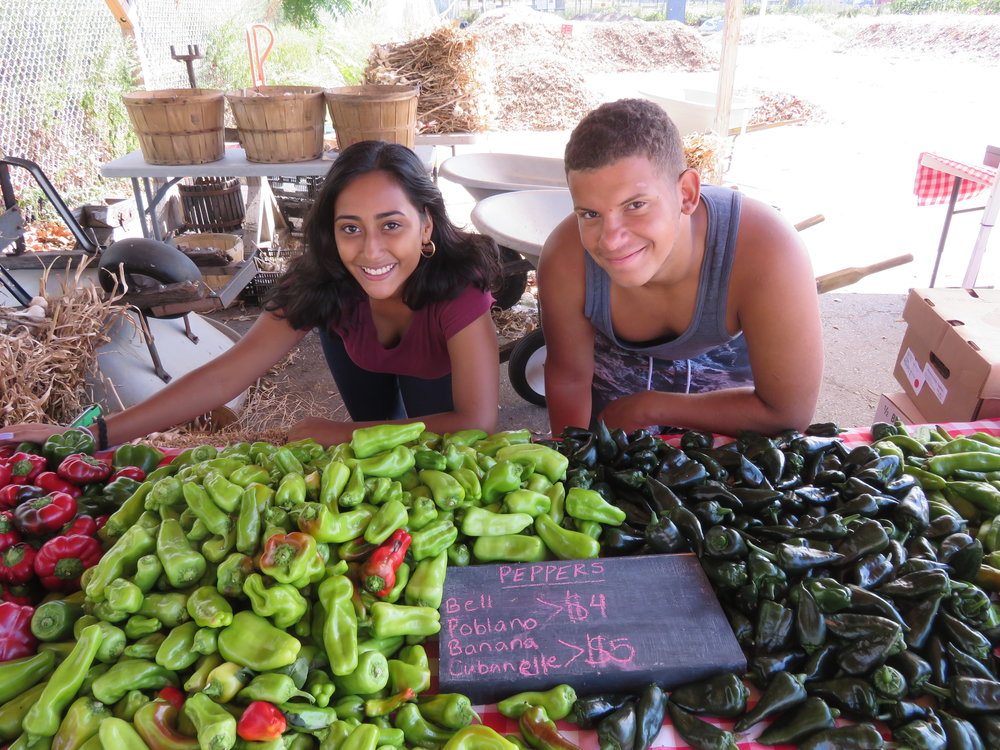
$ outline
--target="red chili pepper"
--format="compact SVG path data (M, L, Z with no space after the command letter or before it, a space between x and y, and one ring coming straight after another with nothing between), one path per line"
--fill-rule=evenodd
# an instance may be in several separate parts
M25 584L0 584L0 600L10 602L21 605L26 605L33 606L36 600L36 591L32 586Z
M0 582L14 584L25 583L33 578L34 574L33 562L37 552L29 545L21 541L0 553Z
M23 452L16 452L8 460L11 470L10 484L32 484L35 477L46 469L46 460L44 457Z
M0 488L9 485L12 474L12 469L10 463L2 458L0 458Z
M13 511L15 524L23 534L35 536L57 531L64 525L73 519L77 511L77 501L66 493L54 492L45 496L24 502L17 506Z
M88 536L93 536L98 529L95 519L86 514L81 514L64 526L60 533L65 536L79 535Z
M0 662L34 655L37 644L37 639L33 634L30 626L32 617L34 613L34 607L16 604L9 601L0 602Z
M166 686L157 693L157 698L168 702L174 706L179 711L181 710L185 701L186 694L176 687L172 686Z
M109 477L108 482L109 484L120 477L124 476L139 482L145 481L146 474L141 468L134 466L127 466L119 469Z
M94 537L78 535L54 537L43 544L34 559L34 570L45 589L72 591L80 588L79 581L80 577L85 570L97 564L103 554L100 544Z
M7 510L0 512L0 551L4 550L22 540L15 526L12 512Z
M404 529L397 529L388 539L376 548L361 569L361 580L365 589L375 595L384 597L390 592L395 584L396 572L402 563L411 540L410 534Z
M76 498L82 495L82 489L76 485L62 478L56 472L46 471L39 474L34 481L35 486L42 488L46 493L57 492L63 492Z
M237 725L237 733L239 737L247 741L267 741L279 739L287 727L287 720L280 710L275 706L264 701L254 701L249 704L242 714Z
M0 509L7 510L15 507L25 500L43 496L46 492L35 485L9 484L0 489Z
M111 475L111 468L109 464L101 460L83 453L76 453L66 457L59 465L56 470L59 476L78 485L94 482L104 482Z

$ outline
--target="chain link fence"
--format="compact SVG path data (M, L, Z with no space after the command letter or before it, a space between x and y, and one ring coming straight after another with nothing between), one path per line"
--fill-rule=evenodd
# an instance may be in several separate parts
M104 0L12 0L0 3L0 152L38 162L69 203L93 197L93 189L100 184L99 165L138 147L120 96L137 88L185 88L189 86L186 64L171 57L171 44L180 55L196 44L203 53L220 33L241 33L245 24L260 21L268 6L267 0L137 0L133 1L134 40L126 36ZM21 170L12 170L18 194L32 196L34 181Z

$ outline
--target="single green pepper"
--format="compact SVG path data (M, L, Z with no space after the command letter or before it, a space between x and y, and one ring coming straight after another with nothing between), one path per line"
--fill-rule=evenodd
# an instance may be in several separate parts
M372 627L374 635L379 638L391 637L396 635L411 636L426 636L436 634L440 629L440 615L438 610L429 607L397 605L385 602L375 602L371 607Z
M236 697L237 702L248 703L259 700L275 704L287 702L293 698L300 697L311 703L315 702L313 696L309 693L299 690L290 676L277 673L263 673L255 676L248 685L240 690Z
M232 624L222 629L218 637L219 653L228 661L234 662L255 671L267 671L286 666L294 662L301 646L300 642L293 636L272 626L267 620L251 612L241 611L234 615Z
M23 720L27 711L37 700L46 687L45 681L31 687L0 705L0 739L7 740L13 740L22 734Z
M534 528L546 546L558 559L567 560L597 558L600 552L600 545L598 541L582 533L562 528L552 520L550 516L543 514L535 518Z
M228 480L233 483L245 488L253 484L257 484L268 485L270 481L270 475L262 466L250 463L242 466L236 469L229 475Z
M358 664L358 621L352 602L354 587L350 579L343 575L329 576L319 586L317 595L325 613L322 623L321 640L325 647L331 673L336 676L343 676L354 671Z
M166 519L161 522L157 537L157 555L163 567L164 572L174 588L185 588L201 578L206 572L207 564L203 555L191 547L179 522L173 519Z
M681 737L692 746L705 750L737 750L737 745L733 733L719 728L701 719L676 705L672 701L668 701L667 707L673 726Z
M132 567L140 557L155 551L156 543L152 535L141 525L133 525L119 537L115 543L92 569L85 587L87 597L96 602L104 600L104 591L108 584L126 574L126 569Z
M45 642L62 641L72 636L74 623L83 613L83 605L60 599L56 599L38 605L31 619L31 632L39 640Z
M446 729L458 730L469 725L478 718L468 697L457 693L440 693L430 696L419 698L417 702L418 709L424 718Z
M408 745L423 747L440 747L449 741L454 732L434 726L421 715L415 703L405 703L396 713L394 720L394 725L403 731L405 740Z
M536 472L542 474L550 481L554 483L564 478L569 464L568 458L552 448L538 443L523 443L500 448L496 453L495 457L499 462L510 461L521 464L529 469L523 476Z
M415 462L413 450L403 445L398 445L393 448L359 460L356 466L365 477L383 477L393 479L402 475L409 470L414 468Z
M413 422L405 424L387 424L355 429L350 442L350 447L355 457L363 459L403 444L418 440L426 427L423 422Z
M389 674L387 659L381 652L372 650L359 654L357 667L350 673L334 677L337 695L370 695L378 692L388 684Z
M524 466L512 461L498 461L487 473L482 484L482 501L488 505L498 500L507 493L520 488Z
M776 713L787 710L803 702L807 696L802 676L793 674L786 671L781 671L776 674L755 706L738 720L734 726L735 732L742 732L762 720Z
M547 548L540 537L521 534L509 534L498 536L479 536L474 542L472 552L478 562L541 562L546 558Z
M549 718L555 720L562 719L568 716L577 698L575 690L569 684L560 684L546 691L530 691L519 693L497 703L497 709L501 714L510 718L519 718L530 706L540 706L544 708Z
M186 482L181 485L184 499L188 506L213 534L225 535L232 527L232 520L229 515L218 506L201 486L194 482Z
M440 606L443 596L443 589L447 571L448 559L447 552L441 552L437 556L421 560L411 575L409 583L404 593L404 601L409 605L428 607L436 609Z
M524 488L514 490L506 494L503 499L503 511L512 514L526 514L534 518L550 510L552 501L546 494Z
M201 586L193 591L188 597L186 605L188 612L198 627L221 628L231 624L233 617L233 610L231 604L212 586Z
M414 560L418 561L438 555L457 540L458 530L454 523L449 515L444 515L416 531L412 532L411 536L410 553Z
M408 689L418 694L430 688L431 678L429 662L425 649L418 643L399 650L397 659L389 659L388 663L391 693L398 694Z
M407 525L409 519L407 508L400 500L389 500L381 505L368 523L363 536L366 542L379 545L391 536L393 532Z
M308 602L292 584L276 583L269 587L265 583L261 575L254 573L249 575L243 585L243 591L249 597L253 611L259 616L271 618L275 627L285 630L301 620L308 608Z
M237 720L224 708L216 703L208 696L203 693L195 693L185 701L182 711L184 715L195 727L199 744L203 750L229 750L235 746L237 737Z
M465 490L458 480L443 471L425 469L419 472L419 480L430 489L434 501L437 507L442 510L451 510L462 505L465 500Z
M243 490L241 486L230 481L220 472L212 469L202 480L202 485L214 503L221 509L227 513L237 512Z
M340 512L318 503L307 503L302 506L297 520L299 529L315 538L318 543L344 543L363 535L375 513L374 509L367 504L347 512Z
M480 725L461 727L443 746L442 750L518 750L520 747L488 727Z
M172 671L182 671L196 662L200 655L193 647L194 638L200 626L195 621L188 621L173 628L161 644L156 654L155 660L157 664Z
M11 660L0 663L0 704L6 703L46 678L52 673L56 666L56 654L51 651L41 651L34 655Z
M55 735L60 725L63 713L77 693L98 652L103 630L96 624L84 629L70 654L56 667L39 699L28 711L24 718L23 727L26 734L47 737Z

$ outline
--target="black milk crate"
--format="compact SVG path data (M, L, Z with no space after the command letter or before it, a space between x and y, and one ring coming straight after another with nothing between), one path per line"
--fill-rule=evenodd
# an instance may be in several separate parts
M303 221L311 208L325 177L321 176L309 176L287 177L267 177L269 185L278 205L280 213L290 228L293 234L301 234Z
M257 273L244 288L240 294L240 299L249 304L258 306L262 305L265 295L274 285L282 275L282 272L258 271Z

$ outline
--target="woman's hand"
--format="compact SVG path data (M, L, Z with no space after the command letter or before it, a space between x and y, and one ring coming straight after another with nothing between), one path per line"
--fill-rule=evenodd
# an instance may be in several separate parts
M290 427L287 434L287 440L290 442L310 438L327 447L350 441L356 425L350 422L345 423L314 417L309 417Z
M57 425L37 423L23 423L0 428L0 445L14 445L24 442L31 442L43 444L50 436L64 432L71 428Z

